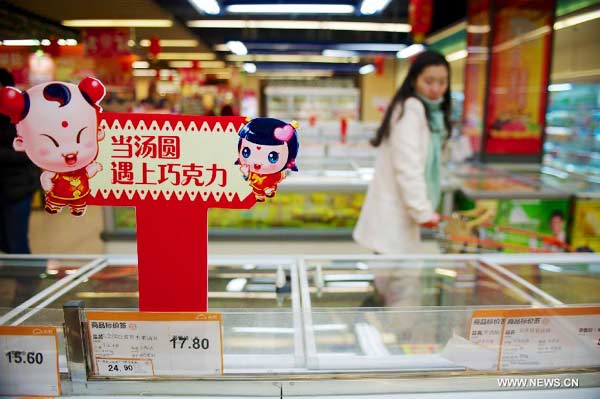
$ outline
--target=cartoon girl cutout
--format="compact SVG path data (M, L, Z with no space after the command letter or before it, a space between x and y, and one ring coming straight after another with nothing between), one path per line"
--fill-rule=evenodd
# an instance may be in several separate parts
M105 94L105 89L101 82L88 76L77 85L61 82L51 82L35 86L24 92L12 87L4 87L0 93L0 112L11 117L11 121L16 124L17 135L13 143L14 150L25 152L32 162L43 170L40 179L42 187L46 192L45 203L45 210L52 214L58 213L64 206L68 206L72 215L82 216L86 209L87 197L90 192L89 179L102 170L102 165L96 162L99 148L98 142L104 138L104 132L98 129L98 114L102 110L98 104Z
M241 128L238 134L240 138L238 142L238 159L235 163L240 165L240 169L243 175L244 179L248 181L258 202L264 202L266 197L274 197L279 183L292 171L298 171L295 161L298 153L299 145L297 134L297 124L294 120L289 124L280 120L272 118L255 118Z

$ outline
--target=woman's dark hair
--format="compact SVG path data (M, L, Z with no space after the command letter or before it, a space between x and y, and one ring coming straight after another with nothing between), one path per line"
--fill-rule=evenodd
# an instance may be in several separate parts
M410 97L414 97L423 103L427 118L429 118L429 111L421 99L416 94L415 87L417 79L424 69L430 66L434 66L441 65L446 67L448 71L448 87L443 96L443 100L441 107L444 114L444 121L448 134L450 131L450 111L451 106L450 89L450 67L443 55L435 51L428 50L417 55L410 67L407 75L402 84L395 94L386 111L382 122L376 132L376 136L369 142L375 147L378 147L385 138L389 137L390 133L391 121L392 115L396 107L400 104L402 107L400 117L402 117L404 101Z

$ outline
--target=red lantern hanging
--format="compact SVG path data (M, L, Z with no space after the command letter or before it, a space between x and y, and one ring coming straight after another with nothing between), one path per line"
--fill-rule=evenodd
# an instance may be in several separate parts
M50 38L50 43L47 47L46 51L49 55L53 57L57 57L60 55L61 51L61 46L59 46L58 41L55 37Z
M373 61L375 68L376 75L381 76L384 72L384 62L385 60L383 56L376 56Z
M433 5L432 0L410 0L409 9L409 20L411 27L414 42L419 43L424 41L426 34L430 31L433 13Z
M160 40L156 37L152 37L150 40L149 52L152 57L156 58L161 51L161 49Z

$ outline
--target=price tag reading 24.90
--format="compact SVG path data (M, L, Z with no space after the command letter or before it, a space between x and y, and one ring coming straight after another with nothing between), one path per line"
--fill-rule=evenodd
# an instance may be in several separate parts
M188 313L112 312L90 311L87 315L89 337L91 344L94 373L99 376L194 376L221 375L223 368L221 321L221 313Z

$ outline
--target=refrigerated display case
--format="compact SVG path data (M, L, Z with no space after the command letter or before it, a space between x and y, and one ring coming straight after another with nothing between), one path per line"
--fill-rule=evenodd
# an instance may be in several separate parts
M542 166L539 171L527 172L520 172L520 175L539 184L539 183L572 193L572 205L566 221L569 230L567 235L568 241L576 251L600 251L600 177L557 169L549 166Z
M488 239L515 248L517 252L553 250L563 250L562 248L552 249L545 242L534 235L507 232L497 228L498 226L518 229L552 237L566 242L567 234L567 226L572 193L521 177L504 173L499 175L461 178L460 189L457 193L457 209L461 211L467 211L477 217L481 216L482 227L474 228L471 234L474 239L484 240ZM560 223L554 221L560 217Z
M276 86L272 84L265 88L266 106L266 116L284 120L297 120L306 121L314 117L319 121L338 121L342 118L358 121L360 113L360 90L342 82L340 86L325 87L319 86Z
M134 255L97 257L87 271L48 295L34 308L24 308L3 324L30 325L55 325L63 335L63 322L67 329L80 328L80 335L67 334L67 341L60 340L60 368L63 395L122 395L157 394L206 396L319 397L336 394L351 397L406 393L427 393L439 395L498 395L498 378L520 378L577 379L578 389L546 391L541 386L510 392L511 397L533 393L547 397L556 394L594 397L600 394L600 358L591 352L586 358L591 367L557 367L541 364L526 370L517 367L481 368L482 347L469 341L475 313L500 309L533 311L570 309L573 299L588 306L591 312L598 312L600 285L595 265L600 264L600 254L537 254L533 255L430 255L395 257L371 256L217 256L209 258L209 311L221 311L223 322L224 375L208 377L101 377L85 366L90 356L85 322L88 310L136 310L136 278L132 271L138 266ZM367 300L381 285L378 280L385 284L395 280L405 302L374 307ZM539 265L538 269L563 276L564 289L557 291L554 279L544 286L549 291L535 285L521 265ZM62 307L71 299L92 301L83 305ZM286 287L284 301L277 301L278 287ZM567 285L580 292L574 298L566 289ZM582 273L588 281L571 278ZM1 261L13 261L10 256L0 256ZM542 265L553 265L556 269L548 270ZM81 357L73 358L79 349Z

